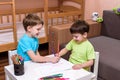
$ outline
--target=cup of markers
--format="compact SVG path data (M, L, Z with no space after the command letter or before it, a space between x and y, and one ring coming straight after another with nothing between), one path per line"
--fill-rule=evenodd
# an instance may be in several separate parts
M24 73L24 60L21 56L14 54L16 55L12 55L12 58L11 56L14 66L14 74L18 76L25 74Z

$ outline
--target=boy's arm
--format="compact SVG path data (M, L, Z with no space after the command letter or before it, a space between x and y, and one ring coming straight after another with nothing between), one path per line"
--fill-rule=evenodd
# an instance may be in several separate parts
M79 69L83 68L90 67L93 65L94 61L93 59L90 60L82 64L76 64L71 68L75 69Z
M57 53L59 56L60 57L67 53L68 51L70 51L65 48L64 48L61 50L59 51L61 52Z
M55 63L60 59L57 57L50 57L40 56L39 52L37 52L36 56L35 53L31 50L30 50L27 52L30 57L32 60L32 61L37 62L50 62Z
M40 54L38 50L37 49L37 53L36 54L40 56Z

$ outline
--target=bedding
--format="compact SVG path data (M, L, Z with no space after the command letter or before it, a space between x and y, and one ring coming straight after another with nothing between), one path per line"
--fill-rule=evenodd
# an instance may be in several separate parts
M13 30L11 29L8 29L4 30L0 30L0 35L1 39L0 40L0 44L9 43L10 42L14 42L13 39ZM25 32L24 28L22 24L22 22L18 22L16 23L17 33L17 38L19 41L20 37L22 37L22 36ZM63 23L62 18L56 18L52 19L48 19L48 27L52 26L50 25L62 24ZM40 32L39 37L39 38L44 37L46 36L45 32L45 28L43 27ZM12 24L10 23L3 23L5 24L0 24L0 27L8 26L12 26ZM67 19L65 17L64 22L65 23L67 23ZM49 30L49 29L48 28L48 30Z
M0 44L6 44L4 43L14 42L13 39L13 30L11 29L7 29L5 30L0 30ZM25 32L24 28L21 22L17 22L16 24L17 28L16 26L17 30L17 38L18 40L22 37ZM40 32L39 37L39 38L44 37L45 37L45 31L44 27L43 27ZM2 27L4 26L8 26L12 25L9 23L5 23L7 24L1 24L0 27L2 26Z

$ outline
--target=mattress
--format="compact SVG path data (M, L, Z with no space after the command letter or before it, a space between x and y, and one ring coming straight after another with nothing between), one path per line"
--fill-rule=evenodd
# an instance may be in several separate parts
M14 42L13 37L13 30L11 29L7 29L5 30L0 30L0 44L11 43L9 42ZM17 22L16 24L17 32L17 38L18 40L22 37L25 32L24 28L21 22ZM43 27L40 32L39 37L39 38L44 37L45 37L46 33L45 35L45 31L44 27ZM2 25L2 27L6 26L10 26L13 24L9 23L5 23L7 24L0 24L0 28Z

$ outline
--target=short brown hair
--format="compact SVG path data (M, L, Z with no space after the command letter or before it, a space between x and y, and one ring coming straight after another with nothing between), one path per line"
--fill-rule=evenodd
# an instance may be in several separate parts
M43 21L39 18L40 17L34 14L28 14L23 20L23 24L25 31L27 31L27 27L30 26L32 27L38 24L42 24L43 25L44 24Z
M84 34L86 31L88 34L89 30L89 25L83 20L78 20L74 22L71 26L70 30L71 34L76 33Z

